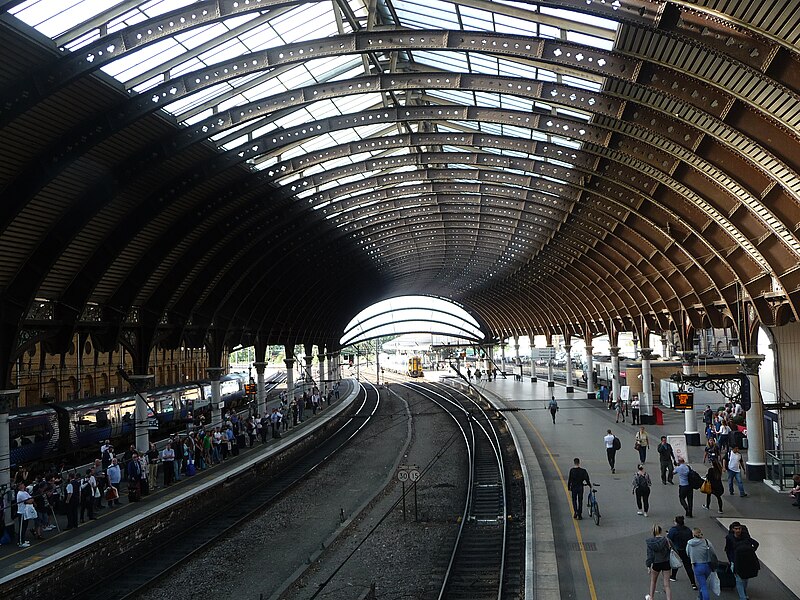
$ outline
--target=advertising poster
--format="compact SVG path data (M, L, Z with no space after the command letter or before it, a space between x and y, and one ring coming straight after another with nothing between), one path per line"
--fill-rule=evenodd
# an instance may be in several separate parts
M667 435L667 441L672 447L676 460L682 457L688 465L690 461L687 448L685 436L681 434L681 435Z

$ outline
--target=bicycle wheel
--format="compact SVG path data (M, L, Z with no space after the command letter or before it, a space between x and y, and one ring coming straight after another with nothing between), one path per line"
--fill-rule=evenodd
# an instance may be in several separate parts
M595 524L599 526L600 518L601 517L598 504L597 505L596 500L593 507L593 516L595 523Z

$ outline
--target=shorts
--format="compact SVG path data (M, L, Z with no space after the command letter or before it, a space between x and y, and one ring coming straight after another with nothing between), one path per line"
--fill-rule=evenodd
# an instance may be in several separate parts
M671 567L668 559L667 561L661 562L657 562L652 564L652 570L660 572L663 571L670 571Z

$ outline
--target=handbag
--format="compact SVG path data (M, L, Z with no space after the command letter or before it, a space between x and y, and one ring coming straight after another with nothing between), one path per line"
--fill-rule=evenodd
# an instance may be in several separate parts
M24 504L24 520L30 520L35 519L39 516L33 504Z
M706 580L707 588L717 596L721 595L721 587L719 578L716 572L712 571L708 576Z
M709 565L710 565L712 572L716 572L719 563L718 558L713 548L710 547L708 540L706 540L706 545L710 555Z
M709 495L712 493L712 489L711 482L707 479L706 479L701 486L699 490L701 493Z
M95 487L93 491L93 497L95 498L99 498L101 497L101 493L100 492L99 487Z
M110 501L115 500L119 498L119 494L117 488L113 486L109 486L106 491L106 500Z
M634 445L634 449L638 451L639 450L641 446L639 442L640 441L636 441Z
M674 548L670 550L670 554L669 559L671 569L680 569L683 565L683 560Z

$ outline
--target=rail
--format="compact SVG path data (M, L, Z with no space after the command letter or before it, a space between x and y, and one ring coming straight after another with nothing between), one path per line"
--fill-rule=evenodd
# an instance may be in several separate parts
M501 445L491 417L482 406L467 394L444 385L410 382L403 385L435 403L449 414L460 429L467 451L469 467L467 490L458 532L448 562L438 596L439 600L468 598L472 600L501 600L503 596L508 511L505 472Z
M773 485L778 487L780 491L784 491L788 487L793 488L793 476L800 473L800 452L776 451L766 451L766 475Z

